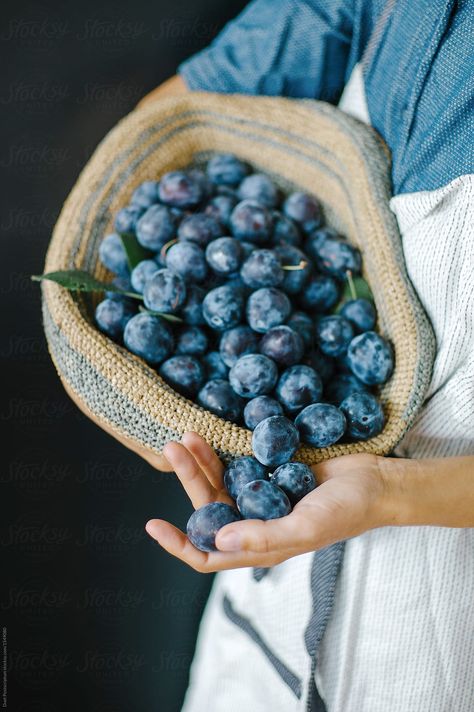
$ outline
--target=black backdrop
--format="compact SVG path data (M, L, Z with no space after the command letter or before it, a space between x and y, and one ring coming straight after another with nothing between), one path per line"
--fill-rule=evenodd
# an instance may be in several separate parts
M1 414L3 498L0 540L3 554L1 608L8 653L8 707L16 712L97 712L175 711L180 709L200 615L211 581L164 554L144 533L144 523L152 516L166 517L183 526L191 509L173 476L157 472L89 422L66 397L47 354L41 323L39 287L28 276L42 271L45 252L55 219L83 164L106 132L147 92L174 73L178 62L208 43L222 25L246 4L237 0L183 0L87 2L4 2L0 35L1 68L0 113L2 145L0 151L2 256L0 261L2 392Z

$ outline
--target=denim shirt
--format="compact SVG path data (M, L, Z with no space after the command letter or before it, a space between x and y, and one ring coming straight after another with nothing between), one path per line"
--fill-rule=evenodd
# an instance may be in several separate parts
M392 151L392 177L394 194L437 189L457 177L474 172L474 0L292 0L253 0L236 19L229 23L211 45L181 65L179 71L189 87L194 90L310 98L337 103L355 65L361 61L370 120Z

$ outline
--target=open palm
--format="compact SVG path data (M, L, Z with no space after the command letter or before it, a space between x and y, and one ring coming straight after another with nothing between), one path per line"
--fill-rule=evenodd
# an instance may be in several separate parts
M269 567L297 555L324 547L332 543L349 538L386 523L384 509L385 485L380 466L383 459L372 455L359 454L346 456L327 461L312 467L319 486L300 501L288 516L268 521L248 520L225 525L218 533L215 541L219 551L204 553L194 547L184 533L166 521L154 519L146 524L147 532L167 551L202 573L241 567ZM180 443L172 442L165 446L164 455L178 476L194 507L198 508L210 502L219 501L234 504L224 488L223 479L223 465L211 447L197 433L186 433Z

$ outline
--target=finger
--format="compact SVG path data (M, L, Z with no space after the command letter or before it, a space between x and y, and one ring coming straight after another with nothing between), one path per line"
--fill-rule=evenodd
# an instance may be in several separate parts
M243 551L269 555L277 555L285 552L302 553L320 548L320 542L321 532L312 520L311 512L307 517L295 511L293 513L284 517L265 521L261 520L249 520L228 524L219 531L216 537L216 545L220 552Z
M166 521L154 519L149 521L146 525L146 531L155 540L169 553L200 572L207 573L231 569L256 566L263 567L272 566L281 560L274 557L263 556L252 552L225 553L219 552L203 552L194 547L184 533Z
M182 438L182 442L185 446L192 454L197 461L201 469L214 487L218 490L223 489L223 474L224 468L223 464L215 452L205 440L201 436L194 432L185 432Z
M311 468L315 476L317 484L319 485L325 482L329 479L334 476L334 460L326 460L315 465Z
M190 452L181 444L175 442L170 442L165 446L163 451L165 456L172 466L191 501L193 505L196 509L206 504L215 500L216 492L207 478L201 470L197 462Z
M166 458L161 454L147 453L143 447L142 451L138 450L134 451L144 459L154 468L162 472L173 472L173 468Z
M148 521L145 528L148 534L153 538L169 553L198 570L204 571L208 557L206 553L200 551L194 547L184 533L166 521L156 519Z

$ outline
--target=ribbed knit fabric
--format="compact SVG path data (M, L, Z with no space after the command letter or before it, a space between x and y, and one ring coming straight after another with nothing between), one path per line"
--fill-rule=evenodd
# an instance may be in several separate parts
M342 567L334 593L334 607L318 651L315 680L328 712L471 712L474 708L474 617L472 601L474 586L474 531L431 527L380 528L346 542ZM434 325L438 348L430 394L417 422L398 449L400 455L412 457L438 457L474 453L474 175L460 177L438 190L399 195L390 202L399 222L409 276ZM263 651L270 649L283 667L302 682L298 689L311 690L312 672L303 637L313 610L310 581L319 572L311 567L315 557L309 553L281 564L259 583L254 580L250 570L229 571L218 576L201 627L196 658L192 666L191 682L183 712L243 712L301 712L308 709L305 695L297 696ZM341 99L341 108L369 122L361 72L357 67ZM224 602L227 595L246 623L239 626L226 615ZM249 633L249 622L264 642L264 650ZM327 594L324 581L322 588L313 585L319 596Z

